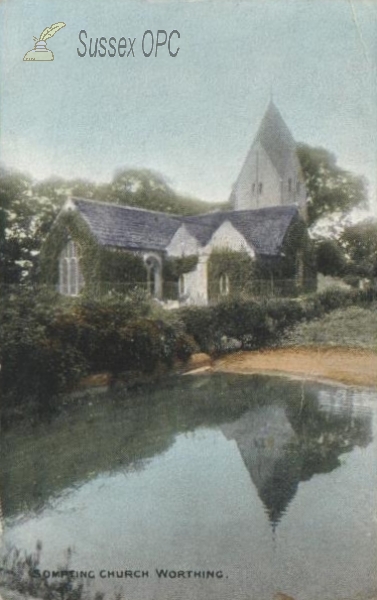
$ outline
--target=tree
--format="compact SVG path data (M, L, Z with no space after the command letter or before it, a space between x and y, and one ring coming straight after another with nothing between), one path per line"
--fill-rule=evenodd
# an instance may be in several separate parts
M335 155L320 147L311 147L305 144L299 144L297 150L303 172L308 193L308 201L307 205L309 226L316 222L321 218L337 212L343 217L355 207L367 207L366 183L365 179L339 167Z
M58 177L52 177L41 182L34 182L30 177L18 172L0 168L0 283L8 285L31 281L38 278L38 258L41 246L49 231L53 222L64 203L69 196L77 196L100 199L108 198L110 184L97 184L89 181L77 179L68 181Z
M359 277L373 278L377 277L377 220L368 219L354 225L346 227L340 238L340 243L348 257L349 261L347 269L348 273Z
M0 281L3 285L16 284L30 280L39 252L42 243L66 197L62 191L57 191L63 184L63 180L53 180L36 185L29 176L15 171L9 171L2 167L0 171L0 200L1 204L0 227Z
M46 237L57 214L69 196L74 196L106 202L106 201L153 210L176 214L189 215L202 213L221 206L181 196L170 187L162 175L149 170L123 169L116 172L111 183L97 183L81 179L65 180L56 176L40 182L35 182L26 175L0 167L0 284L6 285L38 280L38 258L41 246Z
M27 263L29 251L31 250L29 242L31 240L26 240L25 229L29 220L31 219L31 179L26 175L16 172L10 172L1 166L0 171L0 283L16 283L20 280L22 273L23 265Z
M220 207L220 205L215 205L196 199L182 196L176 193L170 186L162 175L149 169L124 169L117 170L108 189L108 194L106 200L124 205L141 207L142 208L174 214L187 215L191 215L203 213Z
M337 276L342 276L345 272L347 264L347 261L344 250L336 239L321 238L316 241L315 247L316 251L317 267L318 271L324 275Z

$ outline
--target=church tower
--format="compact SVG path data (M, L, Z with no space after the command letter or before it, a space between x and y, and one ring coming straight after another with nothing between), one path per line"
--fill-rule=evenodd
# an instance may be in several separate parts
M248 210L283 205L297 205L301 212L304 216L306 200L306 189L303 175L296 150L296 144L279 111L271 99L261 124L232 191L231 200L234 210Z

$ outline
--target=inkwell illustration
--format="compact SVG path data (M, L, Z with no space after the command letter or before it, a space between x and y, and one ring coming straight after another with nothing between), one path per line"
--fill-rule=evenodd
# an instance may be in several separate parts
M65 22L59 22L45 28L38 39L34 35L33 38L35 41L35 46L33 50L28 51L25 55L23 59L25 61L53 61L54 57L53 52L47 48L46 41L57 33L61 28L65 27Z

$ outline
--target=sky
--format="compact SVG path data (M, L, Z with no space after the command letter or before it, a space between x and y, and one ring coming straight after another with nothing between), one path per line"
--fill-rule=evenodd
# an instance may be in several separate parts
M368 178L371 207L376 211L377 161L377 101L376 84L377 32L377 0L105 0L0 0L0 105L1 115L0 160L6 166L24 171L38 179L53 175L109 181L115 170L122 167L149 168L162 173L173 188L182 193L210 201L227 200L271 96L297 141L326 148L338 156L338 165ZM84 51L78 35L84 29L89 37L136 38L133 57L80 57L77 50ZM67 25L46 43L54 55L54 62L24 62L23 57L46 26L62 21ZM142 38L146 29L155 33L159 30L179 31L180 38L173 37L172 50L180 49L173 58L164 45L149 57L142 55Z

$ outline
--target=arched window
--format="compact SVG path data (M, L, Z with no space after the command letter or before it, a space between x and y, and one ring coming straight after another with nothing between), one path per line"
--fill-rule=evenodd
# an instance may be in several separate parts
M227 274L223 274L220 276L219 283L219 287L220 295L224 296L229 294L230 288L229 276Z
M60 254L59 263L59 292L64 295L75 296L79 294L84 284L84 280L80 269L78 251L76 244L71 239Z
M288 192L291 193L292 191L292 180L290 177L288 180Z
M157 256L151 255L147 255L144 257L144 261L147 268L147 288L150 295L157 298L162 298L162 281L161 264L160 260Z
M185 282L184 275L180 275L179 279L178 280L178 292L180 297L184 295L185 293Z
M263 183L259 183L259 189L258 187L259 195L261 195L263 191Z

